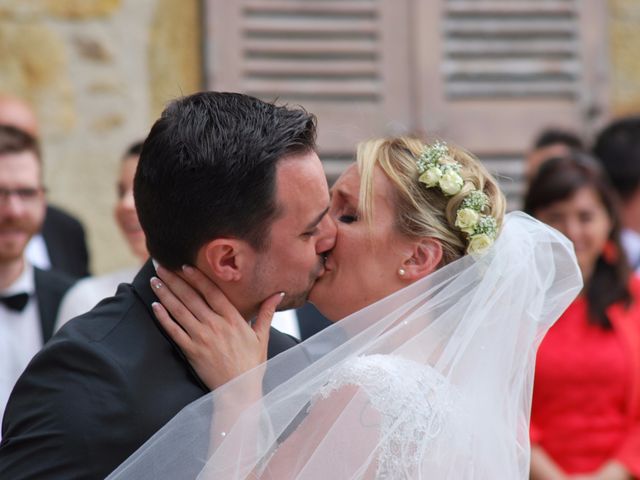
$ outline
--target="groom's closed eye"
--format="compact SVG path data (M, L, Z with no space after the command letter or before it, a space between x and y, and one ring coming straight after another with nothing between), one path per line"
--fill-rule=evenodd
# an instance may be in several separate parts
M330 207L328 207L310 223L305 227L304 231L300 236L306 237L310 237L315 235L320 232L318 226L328 212Z

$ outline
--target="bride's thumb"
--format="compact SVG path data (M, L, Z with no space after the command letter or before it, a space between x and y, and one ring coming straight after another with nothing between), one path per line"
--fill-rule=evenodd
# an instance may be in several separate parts
M284 292L279 292L266 299L261 305L255 321L253 324L253 329L260 340L264 342L268 341L270 326L277 307L281 302L284 297Z

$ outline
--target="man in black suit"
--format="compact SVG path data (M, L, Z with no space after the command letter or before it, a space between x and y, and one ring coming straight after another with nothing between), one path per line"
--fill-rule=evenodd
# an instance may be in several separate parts
M65 273L74 278L89 276L89 258L83 225L74 217L65 211L51 205L47 205L44 222L41 231L32 238L27 247L26 254L30 262L35 266L44 269L54 269ZM13 126L38 140L39 134L39 128L37 119L33 109L22 99L10 95L0 94L0 125Z
M315 152L315 117L300 109L280 108L245 95L209 92L186 97L170 104L152 128L142 150L134 186L135 203L152 259L175 272L184 264L193 264L211 278L247 321L255 317L264 300L284 291L281 309L301 306L317 277L324 272L323 254L333 247L336 229L328 213L329 193L320 161ZM3 423L3 439L0 445L0 478L23 479L81 478L92 479L104 478L183 407L209 391L180 351L160 327L151 310L156 299L149 282L155 274L154 263L148 262L130 285L121 285L115 297L104 300L88 313L69 322L32 361L12 392ZM295 344L295 340L271 329L268 356L272 356Z
M74 278L81 278L90 275L89 268L89 256L84 227L76 218L58 207L47 204L45 216L41 231L32 240L28 246L27 251L28 258L36 265L44 269L50 269L62 272Z
M33 267L26 259L24 253L28 241L41 227L45 206L42 185L42 170L38 147L34 138L16 128L0 126L0 417L3 412L11 389L31 358L51 336L61 299L72 283L71 279L59 273L43 271Z

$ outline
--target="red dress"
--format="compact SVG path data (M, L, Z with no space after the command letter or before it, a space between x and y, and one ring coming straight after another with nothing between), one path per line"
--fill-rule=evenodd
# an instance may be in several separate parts
M640 476L640 279L634 277L630 283L633 303L627 311L620 305L613 305L608 312L614 328L606 331L587 322L587 305L584 297L577 298L545 336L537 355L531 422L532 443L538 444L567 474L596 472L607 460L616 459L636 476Z

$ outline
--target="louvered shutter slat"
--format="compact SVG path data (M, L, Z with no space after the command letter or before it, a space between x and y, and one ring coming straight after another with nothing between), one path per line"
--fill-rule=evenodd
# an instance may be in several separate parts
M389 125L402 125L405 131L411 127L411 99L409 95L408 24L409 20L408 7L410 0L339 0L207 0L208 22L212 31L209 78L208 86L213 89L242 91L270 101L276 99L284 103L299 103L319 117L318 142L322 159L335 167L352 160L355 144L364 138L390 133ZM216 29L227 34L215 35Z

